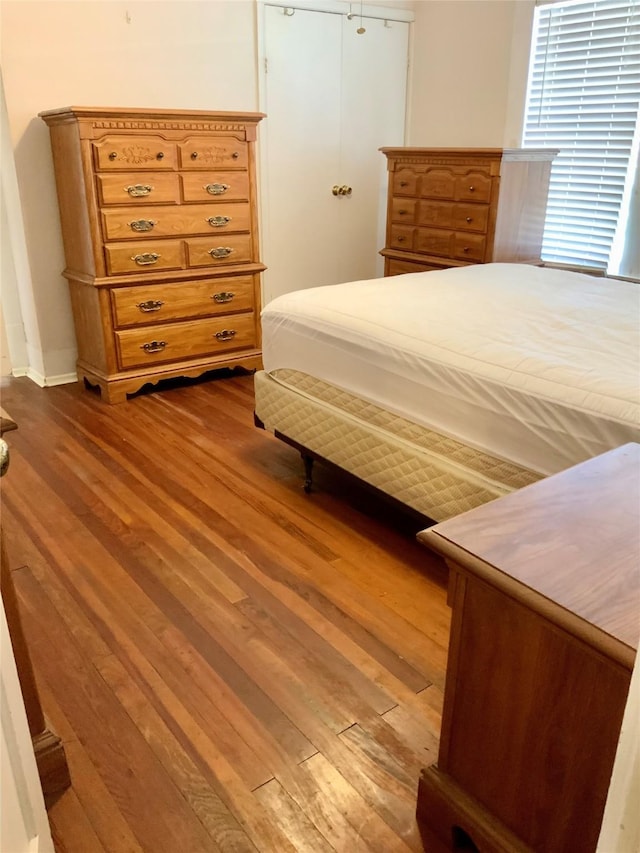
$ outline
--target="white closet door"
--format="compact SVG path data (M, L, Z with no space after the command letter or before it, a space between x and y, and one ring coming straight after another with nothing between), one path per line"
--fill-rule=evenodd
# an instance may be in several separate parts
M364 18L365 34L356 34L360 16L348 20L346 15L299 9L265 6L263 38L266 61L263 104L267 117L261 128L263 258L268 268L264 276L264 301L291 290L382 275L378 252L384 244L386 161L377 149L384 145L402 145L404 137L409 24ZM333 185L352 187L351 196L332 195Z
M341 16L297 9L290 15L282 7L266 6L265 11L265 41L266 63L265 110L267 117L261 129L261 141L266 147L266 169L260 180L263 209L263 258L268 268L264 276L265 302L276 295L303 287L326 283L339 278L339 260L332 247L335 236L336 200L330 190L337 180L336 142L340 136Z
M409 23L363 18L364 34L357 34L361 19L357 16L350 20L343 18L341 169L345 182L354 189L343 206L349 215L344 222L346 248L340 273L342 281L370 278L383 275L384 262L377 252L385 245L386 202L388 177L386 159L378 149L384 146L400 146L404 144L409 27Z

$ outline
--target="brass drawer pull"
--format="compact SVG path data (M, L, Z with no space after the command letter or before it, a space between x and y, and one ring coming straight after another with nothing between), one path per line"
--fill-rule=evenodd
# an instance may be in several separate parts
M135 232L146 232L151 231L157 222L158 221L152 220L148 220L143 219L134 221L128 223L129 227Z
M464 253L468 253L470 251L470 247L464 247L463 250Z
M215 302L220 303L226 303L231 302L235 295L233 292L220 292L212 295L211 297Z
M158 152L156 155L156 159L161 160L164 158L164 153L162 152Z
M145 313L157 311L164 305L164 302L160 300L149 300L145 302L138 303L137 306L141 312Z
M466 217L466 221L467 223L471 223L473 221L472 217Z
M146 265L151 265L156 263L159 259L160 255L156 253L142 253L142 254L131 256L131 260L132 260L137 264L141 266Z
M167 345L165 341L161 341L154 340L140 346L145 352L150 353L162 352Z
M404 181L400 181L399 184L400 187L404 187L408 186L408 182Z
M212 183L210 184L204 185L204 189L211 195L220 195L225 193L230 187L230 185L218 183Z
M224 258L228 257L234 250L229 247L218 247L216 248L211 248L208 252L212 257L217 259Z
M234 159L238 159L239 157L239 153L237 152L233 152L232 154L232 158Z
M471 185L473 186L469 186L469 190L470 192L474 192L475 190L475 186Z
M149 195L153 191L154 187L147 185L142 185L138 184L136 185L132 185L124 188L124 191L128 193L132 197L141 197Z
M404 215L408 214L408 210L401 209L403 210L399 210L399 215Z
M108 156L109 160L113 161L114 160L117 158L117 153L115 152L110 152Z
M398 242L400 243L405 241L405 237L403 236L401 236L397 238Z
M222 227L226 225L231 221L231 217L222 215L209 217L206 221L213 227Z
M192 152L190 156L192 160L193 160L197 159L198 155L198 153L194 151L195 152Z
M220 341L226 341L230 340L234 338L236 334L236 330L227 330L225 329L215 334L216 339Z

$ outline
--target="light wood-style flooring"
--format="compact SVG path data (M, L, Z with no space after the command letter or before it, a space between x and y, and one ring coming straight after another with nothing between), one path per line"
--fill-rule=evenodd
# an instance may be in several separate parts
M244 375L170 386L111 407L76 384L41 390L27 378L3 380L0 404L19 425L7 436L12 464L2 483L2 526L45 711L52 728L63 738L73 785L48 811L58 853L210 853L224 851L328 853L404 853L423 850L414 815L419 770L436 759L450 618L445 599L446 572L440 562L414 541L415 526L317 465L313 494L303 494L300 455L253 424L253 377Z

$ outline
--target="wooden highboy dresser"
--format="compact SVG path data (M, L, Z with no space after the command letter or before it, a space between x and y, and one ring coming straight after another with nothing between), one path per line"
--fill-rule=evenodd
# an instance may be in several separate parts
M544 227L551 166L557 149L381 148L387 159L389 182L387 209L386 246L380 252L385 258L385 275L390 275L491 262L539 262Z
M66 262L65 276L69 281L78 348L77 370L79 381L98 386L107 402L120 402L147 383L180 376L196 377L209 370L225 367L260 368L260 271L254 145L261 113L71 107L39 113L50 129Z
M419 786L417 811L427 850L434 849L475 850L485 853L592 853L596 850L640 633L640 444L627 444L421 532L418 540L445 557L450 570L451 633L438 764L423 771Z

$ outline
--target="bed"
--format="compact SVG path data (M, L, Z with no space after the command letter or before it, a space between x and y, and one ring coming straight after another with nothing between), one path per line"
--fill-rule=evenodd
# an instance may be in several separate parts
M484 264L299 290L276 298L262 310L264 369L255 374L255 421L300 450L306 459L323 458L425 517L439 522L629 441L640 441L640 284L633 282L520 264Z

